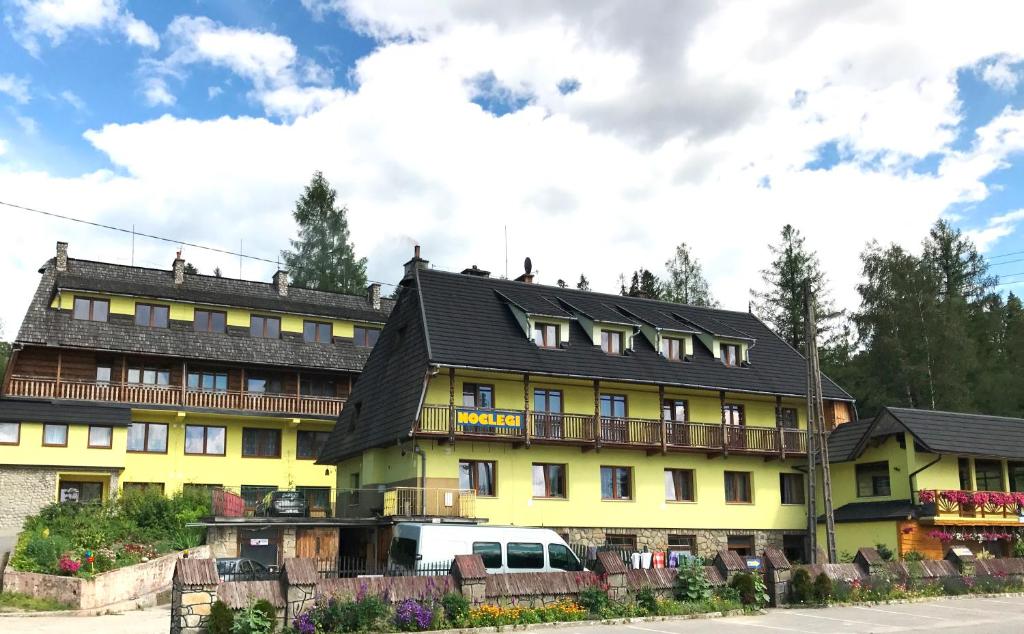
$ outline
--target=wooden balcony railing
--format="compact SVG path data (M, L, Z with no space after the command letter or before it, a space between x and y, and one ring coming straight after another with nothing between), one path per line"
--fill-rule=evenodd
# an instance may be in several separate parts
M346 399L335 397L246 392L242 391L208 391L183 388L179 386L164 386L111 382L58 381L51 379L33 377L13 376L10 380L7 396L22 397L177 406L210 409L239 410L256 412L322 416L338 416Z
M549 444L564 444L673 450L688 449L776 455L806 455L806 430L772 427L734 426L710 423L661 421L649 419L596 417L592 415L518 411L525 423L518 427L485 428L459 423L456 414L458 409L445 406L424 406L417 429L417 433L428 436L469 437L477 439L501 439ZM473 410L480 412L506 413L506 410Z
M948 490L923 490L918 492L918 502L923 505L935 504L935 518L1010 519L1017 520L1024 508L1024 493L1017 492Z
M444 517L471 518L475 517L475 508L476 494L472 490L437 488L396 487L385 491L383 503L383 517Z

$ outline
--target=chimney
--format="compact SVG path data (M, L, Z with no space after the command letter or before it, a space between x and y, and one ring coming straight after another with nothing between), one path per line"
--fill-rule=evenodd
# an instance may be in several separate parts
M367 288L367 299L371 306L375 310L380 310L381 306L381 285L378 283L371 283Z
M284 297L288 295L288 289L289 285L288 276L288 272L284 270L278 270L273 277L273 284L277 291L279 296Z
M58 241L56 245L55 270L59 272L67 272L68 256L68 242Z
M175 286L179 286L182 285L184 281L184 276L185 262L181 257L181 252L180 249L177 253L172 265Z
M420 245L415 245L413 258L404 264L404 276L401 282L402 285L407 285L411 283L414 277L416 269L426 269L430 262L420 257Z
M485 270L480 269L474 264L471 268L467 268L462 271L461 274L466 275L489 278L490 276L490 272Z

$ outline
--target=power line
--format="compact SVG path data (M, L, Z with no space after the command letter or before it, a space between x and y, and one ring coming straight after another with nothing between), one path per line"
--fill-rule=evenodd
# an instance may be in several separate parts
M139 236L169 243L213 252L248 259L280 266L279 260L274 260L219 248L137 231L113 225L86 220L52 212L29 207L0 200L0 205L20 210L87 225L103 229L129 234L133 236ZM391 283L368 280L369 282L393 287L399 286ZM304 267L295 267L302 271Z

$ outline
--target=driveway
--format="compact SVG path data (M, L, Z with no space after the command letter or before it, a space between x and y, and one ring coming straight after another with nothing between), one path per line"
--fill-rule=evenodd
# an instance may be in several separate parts
M119 614L99 616L0 616L0 632L7 634L68 634L68 632L93 632L107 634L168 634L170 623L170 608L165 606L151 609L130 611Z

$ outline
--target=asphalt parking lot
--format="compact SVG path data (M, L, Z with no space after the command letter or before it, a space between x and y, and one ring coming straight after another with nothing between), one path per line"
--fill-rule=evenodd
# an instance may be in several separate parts
M786 632L811 634L843 632L856 633L919 632L937 630L953 633L958 632L977 634L1024 632L1024 598L1001 598L938 599L930 602L874 606L839 607L823 609L786 609L770 610L767 615L695 620L657 621L617 625L597 625L557 629L560 634L592 634L611 631L638 634L680 634L700 632L713 632L717 634Z

